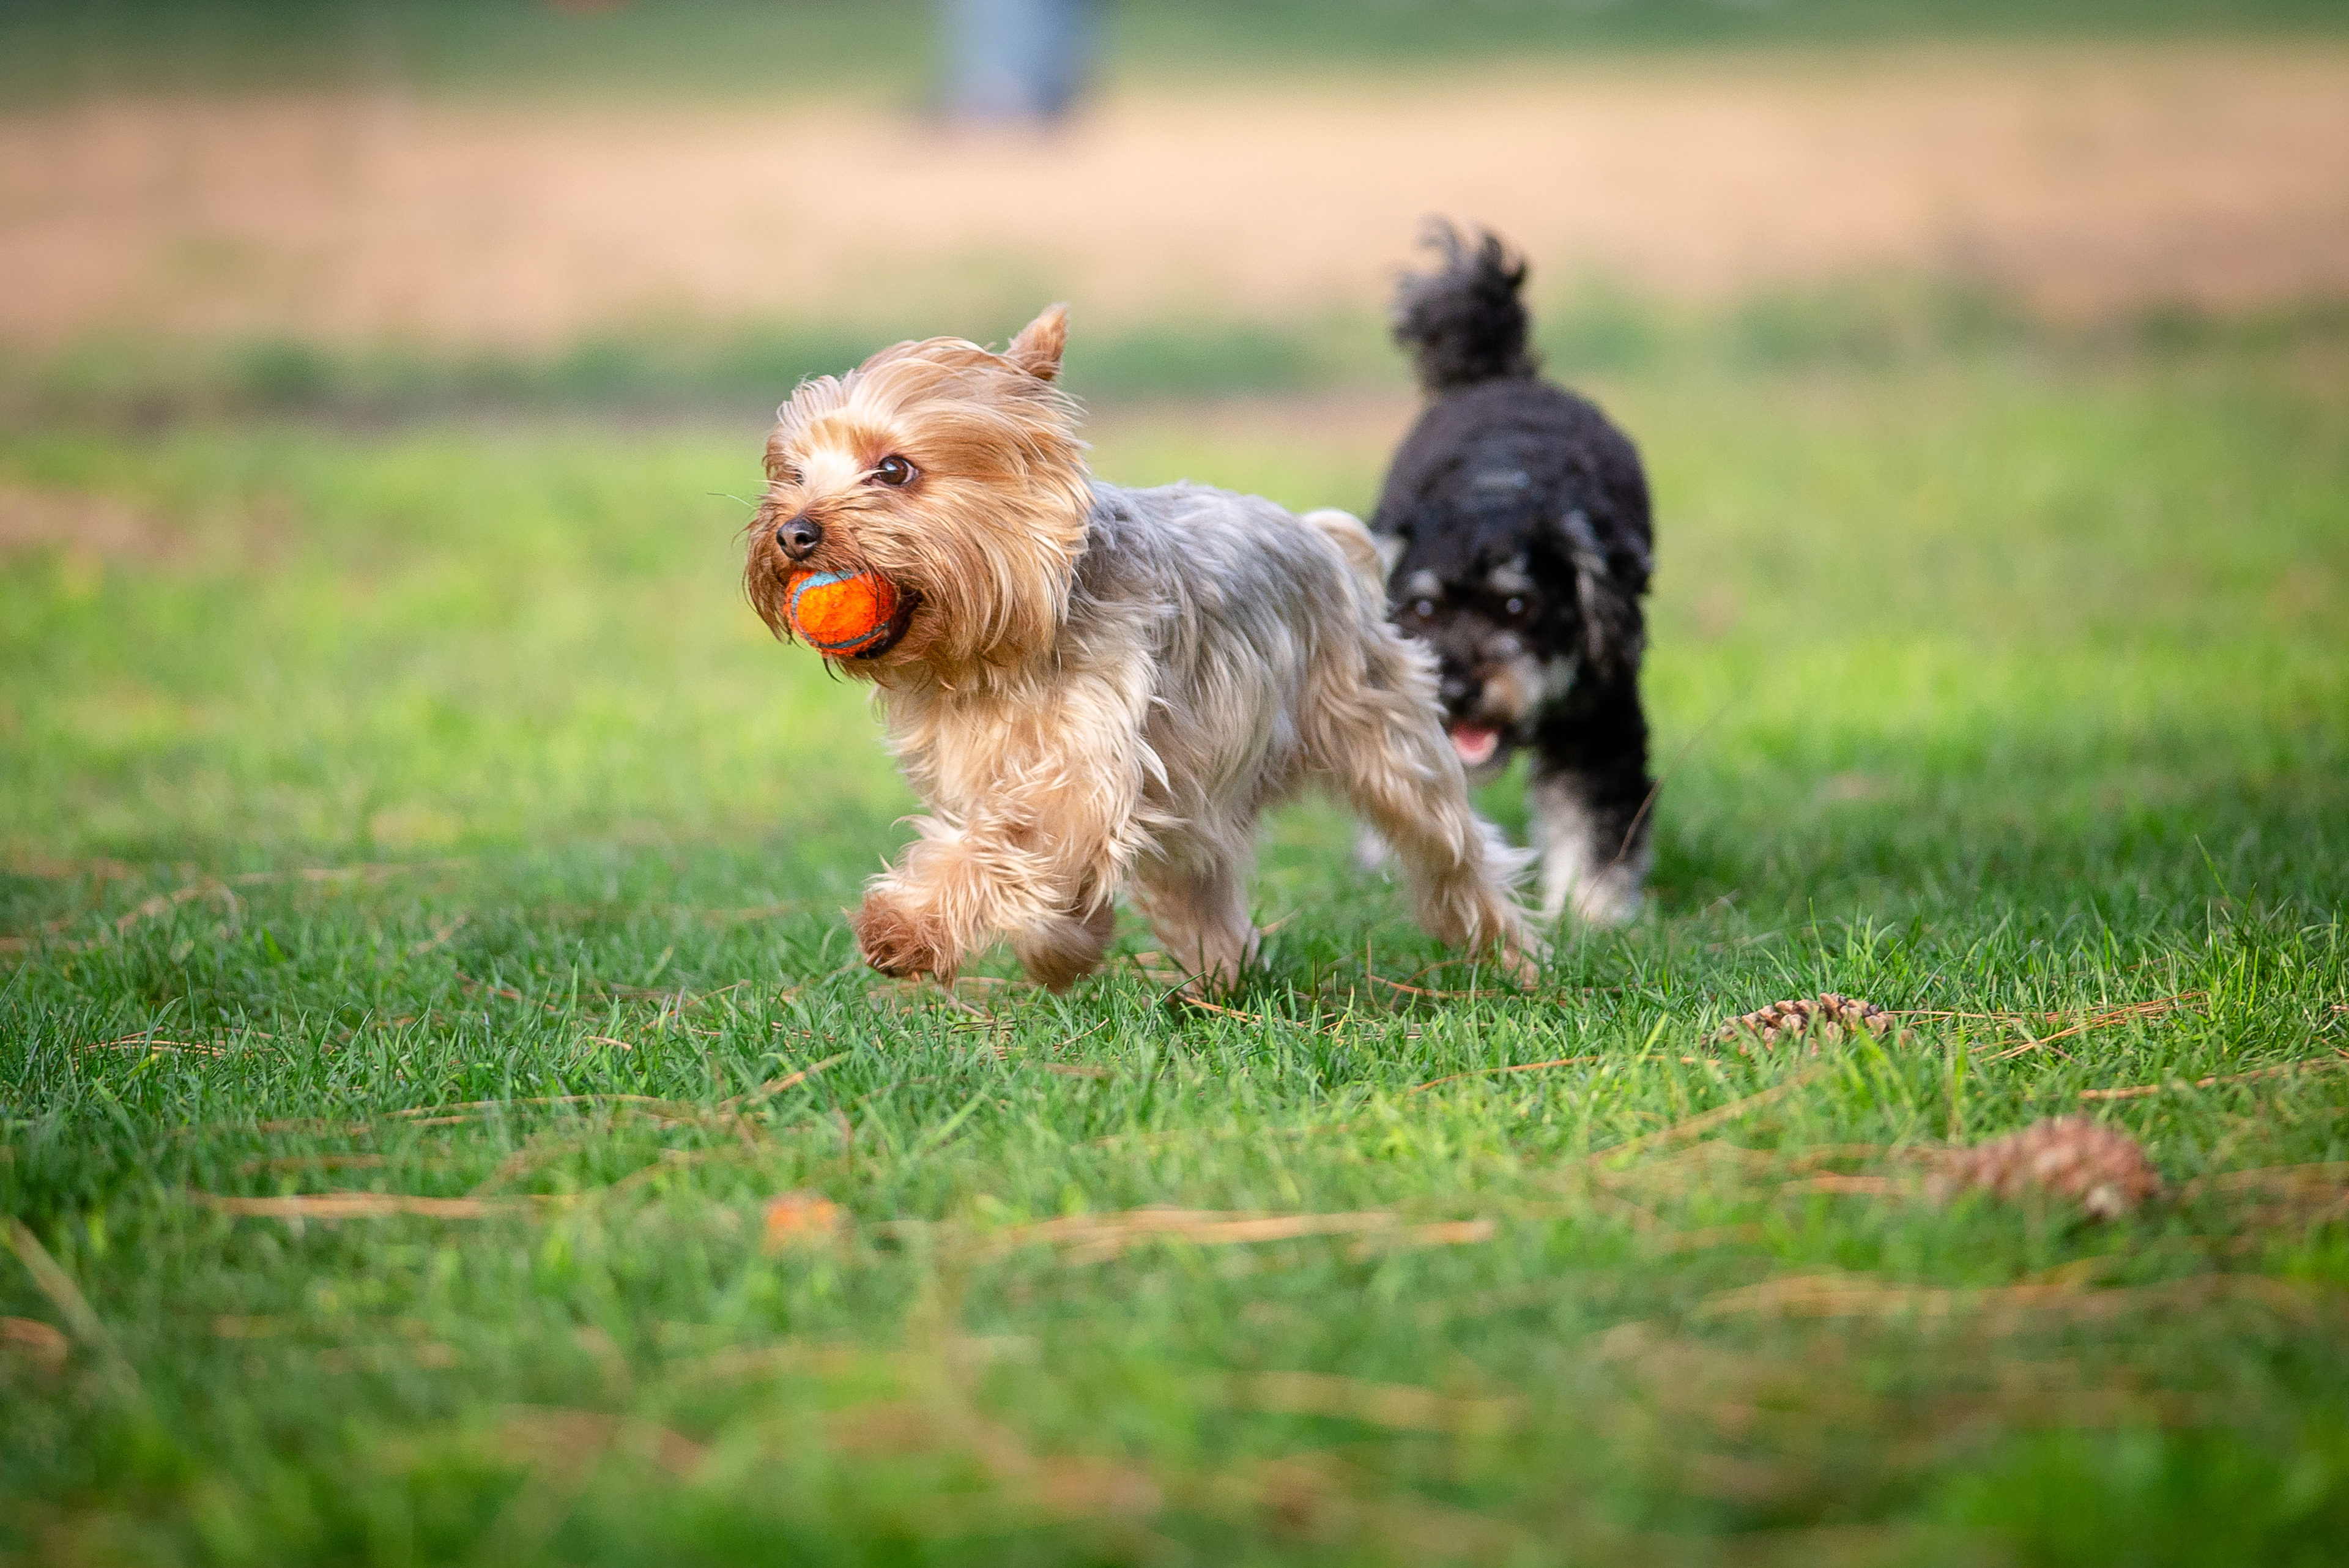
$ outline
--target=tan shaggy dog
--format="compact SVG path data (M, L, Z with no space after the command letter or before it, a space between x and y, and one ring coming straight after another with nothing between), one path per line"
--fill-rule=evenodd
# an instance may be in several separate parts
M876 684L894 750L928 810L901 862L872 881L853 922L865 958L885 974L952 976L968 956L1000 934L1038 981L1062 989L1096 966L1113 930L1115 898L1130 886L1169 956L1204 988L1231 985L1257 950L1245 890L1260 813L1309 781L1331 785L1390 842L1409 877L1423 927L1530 977L1538 949L1510 891L1520 863L1470 807L1462 764L1444 733L1429 656L1387 626L1377 556L1361 524L1339 511L1297 517L1266 500L1187 484L1129 491L1092 479L1084 463L1073 401L1055 387L1065 335L1065 309L1053 306L999 354L956 337L896 344L843 378L806 381L782 410L766 449L767 490L748 535L747 590L767 624L789 638L791 587L807 573L874 574L894 587L895 610L881 635L834 664Z

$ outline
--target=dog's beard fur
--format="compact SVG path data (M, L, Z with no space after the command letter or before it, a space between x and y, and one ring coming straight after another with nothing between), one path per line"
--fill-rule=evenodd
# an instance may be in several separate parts
M1257 815L1309 777L1331 781L1398 848L1428 930L1530 974L1535 944L1510 892L1522 864L1474 814L1439 716L1430 660L1386 625L1375 553L1361 524L1340 513L1298 519L1267 502L1191 486L1126 492L1092 480L1083 464L1072 403L1056 389L1064 317L1054 306L998 355L959 339L936 338L884 350L844 378L807 382L782 410L768 447L769 488L747 543L746 586L768 625L789 637L785 596L795 570L874 571L916 599L902 636L876 656L833 661L881 686L892 745L928 811L900 863L874 880L854 921L866 958L887 973L951 975L972 950L1001 933L1038 981L1064 987L1096 965L1113 929L1113 898L1131 881L1170 959L1208 988L1234 982L1257 950L1245 890ZM795 562L776 543L777 527L800 518L820 525L821 542ZM910 482L879 483L891 456L914 465Z
M948 685L973 683L1050 650L1062 617L1092 501L1071 403L1055 386L1065 318L1057 306L1032 325L1000 356L961 339L940 337L886 348L845 377L809 379L781 410L767 447L768 490L750 525L745 585L753 606L778 636L792 636L784 600L793 571L874 572L918 597L904 633L885 653L841 667L889 686L914 666ZM822 526L822 543L805 559L792 562L776 542L776 524L802 516ZM873 483L874 465L892 454L913 463L916 477L902 489Z
M1574 591L1573 569L1521 549L1495 566L1474 563L1449 577L1406 556L1390 588L1397 623L1436 655L1448 727L1474 784L1485 783L1504 773L1516 751L1537 743L1537 722L1587 680L1613 679L1621 669L1620 650L1635 639L1620 637L1603 642L1588 635Z

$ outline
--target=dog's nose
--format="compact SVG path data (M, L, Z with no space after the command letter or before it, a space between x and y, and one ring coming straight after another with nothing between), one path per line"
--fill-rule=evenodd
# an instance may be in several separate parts
M1473 689L1473 682L1464 675L1447 674L1440 680L1440 695L1447 701L1456 701L1468 696Z
M779 525L775 532L776 544L788 557L793 560L805 559L822 542L823 531L820 524L803 516L790 520Z

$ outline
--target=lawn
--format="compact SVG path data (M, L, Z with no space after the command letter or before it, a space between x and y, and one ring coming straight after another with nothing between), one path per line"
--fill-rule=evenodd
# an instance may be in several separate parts
M14 1563L2333 1563L2349 1521L2349 341L2314 329L2094 343L2013 335L1895 352L1626 355L1589 383L1643 442L1658 486L1661 566L1648 685L1664 772L1651 914L1625 932L1562 938L1540 985L1521 992L1427 945L1320 805L1277 819L1256 890L1266 965L1220 1012L1183 1006L1131 918L1108 972L1056 999L994 959L953 991L885 983L855 964L841 916L910 808L855 689L767 638L739 597L731 540L757 477L758 428L507 416L468 423L24 426L0 434L0 492L25 524L0 563L0 1553ZM1097 468L1137 483L1190 474L1300 504L1368 504L1407 405L1369 395L1107 407L1095 422ZM2076 1112L2141 1139L2168 1191L2128 1219L1924 1189L1937 1152ZM1738 1012L1830 988L1903 1012L1901 1033L1764 1050L1713 1038Z

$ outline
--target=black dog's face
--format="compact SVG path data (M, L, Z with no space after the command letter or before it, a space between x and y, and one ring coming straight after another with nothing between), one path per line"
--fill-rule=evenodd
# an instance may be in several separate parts
M1496 382L1448 396L1432 406L1399 452L1374 524L1389 557L1389 613L1399 629L1429 646L1438 660L1441 696L1453 744L1474 776L1485 779L1599 685L1635 678L1643 639L1639 601L1650 572L1645 493L1634 452L1593 408L1560 391L1530 382Z
M1438 659L1440 691L1451 739L1464 766L1480 778L1499 771L1516 746L1530 741L1535 714L1572 687L1582 635L1570 566L1559 581L1559 565L1526 541L1526 546L1499 556L1455 561L1448 573L1422 557L1437 554L1408 548L1390 580L1393 618L1400 628L1429 646Z

